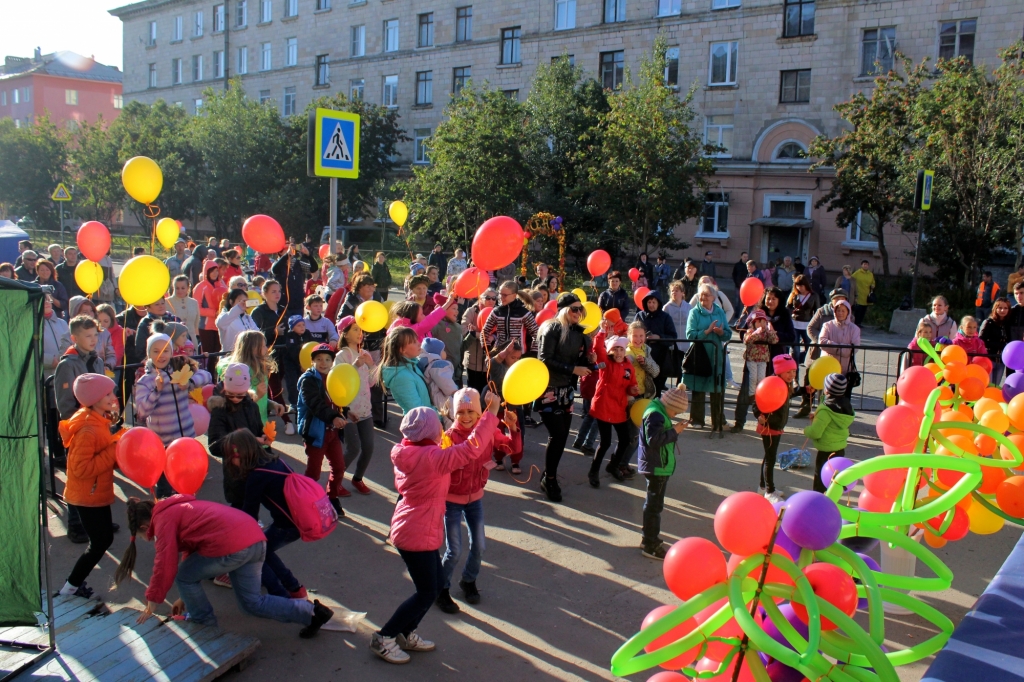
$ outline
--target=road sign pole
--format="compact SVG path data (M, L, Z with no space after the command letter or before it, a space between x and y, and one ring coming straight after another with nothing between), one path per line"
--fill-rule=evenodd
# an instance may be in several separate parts
M330 208L329 235L330 253L335 254L337 247L337 213L338 191L338 179L335 177L330 177Z
M62 249L65 245L64 237L63 206L63 202L59 202L60 210L60 233L61 243Z
M918 276L919 265L925 215L924 211L919 211L919 218L917 240L917 245L915 249L915 257L912 276L911 297L911 308L915 306L916 287Z

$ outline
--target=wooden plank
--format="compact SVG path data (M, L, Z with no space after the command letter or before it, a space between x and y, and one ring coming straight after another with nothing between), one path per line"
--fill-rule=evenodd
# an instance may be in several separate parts
M137 613L113 612L108 611L102 614L83 616L70 623L64 624L58 630L58 649L64 651L84 652L93 650L98 643L104 643L113 638L117 639L122 624L133 623Z
M199 647L191 646L185 655L173 657L181 647L177 647L156 658L161 670L173 681L213 679L219 671L226 671L235 661L235 656L240 648L243 652L248 648L242 638L220 630L216 636ZM190 640L184 640L181 646L189 646Z
M134 624L134 619L139 614L136 610L124 609L128 612L130 628L126 631L120 632L107 641L98 643L86 652L76 652L76 661L80 664L87 667L97 678L104 679L107 671L121 663L129 646L137 640L151 635L162 626L158 618L152 618L140 625Z
M204 645L210 640L218 636L219 632L217 628L205 627L196 632L190 633L179 627L177 622L171 622L158 629L154 635L136 641L126 647L131 652L132 658L115 666L104 675L104 682L144 680L152 679L160 669L159 658L169 651L174 650L174 656L190 655L193 649ZM157 679L168 680L172 679L161 674ZM185 647L181 646L185 639L189 640Z
M11 641L15 641L27 644L44 643L48 642L48 634L46 629L39 626L19 626L5 629L0 635L0 639Z

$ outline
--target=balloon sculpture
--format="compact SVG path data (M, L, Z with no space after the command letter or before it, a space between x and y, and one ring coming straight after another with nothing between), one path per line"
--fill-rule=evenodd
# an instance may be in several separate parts
M776 682L807 679L840 682L898 682L895 667L917 662L941 649L954 629L951 620L923 600L900 591L933 592L951 588L953 573L933 552L910 536L922 532L929 547L940 547L969 533L995 533L1007 521L1024 526L1024 477L1008 475L1023 464L1024 396L1005 399L999 389L989 388L972 400L968 366L956 351L943 357L924 339L918 341L935 365L911 368L902 374L897 385L900 401L880 414L876 429L887 453L858 463L838 457L821 470L828 492L803 491L774 506L749 491L731 495L718 508L713 525L718 542L733 555L728 562L715 544L703 538L683 538L668 551L663 568L667 586L684 603L659 607L645 618L640 630L612 656L611 672L623 677L657 666L678 672L656 674L650 681L700 679ZM902 651L886 651L883 601L909 610L932 624L939 632ZM860 550L876 540L906 551L926 566L933 577L890 574ZM1024 370L1024 343L1002 356L1010 368ZM844 493L860 479L865 483L855 507L843 502ZM866 629L852 618L858 607L867 611ZM963 383L948 382L950 373Z

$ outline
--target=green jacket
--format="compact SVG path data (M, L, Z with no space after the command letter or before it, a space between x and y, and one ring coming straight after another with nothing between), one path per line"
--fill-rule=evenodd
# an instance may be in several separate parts
M849 429L855 418L855 415L848 415L832 411L827 405L823 404L817 408L813 422L804 428L804 435L813 440L817 450L824 452L834 452L846 447L849 435Z
M638 470L641 474L667 477L673 475L676 465L675 446L679 433L674 429L670 418L661 401L655 398L650 402L643 415L638 448Z

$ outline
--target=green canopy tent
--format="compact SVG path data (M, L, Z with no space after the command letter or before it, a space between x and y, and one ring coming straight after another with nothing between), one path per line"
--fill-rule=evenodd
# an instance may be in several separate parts
M0 394L5 398L0 413L0 560L0 626L38 625L36 613L42 611L43 577L49 595L49 577L46 568L46 497L43 479L41 355L40 332L43 318L44 292L39 285L0 278ZM47 598L47 615L49 626L49 646L42 646L0 639L1 646L35 650L42 656L54 650L53 609ZM33 656L26 665L8 673L5 680L39 659Z

